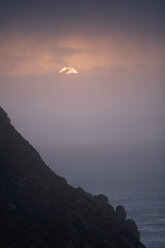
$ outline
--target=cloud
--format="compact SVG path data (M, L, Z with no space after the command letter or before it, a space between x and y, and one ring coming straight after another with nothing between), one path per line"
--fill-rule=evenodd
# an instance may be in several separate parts
M0 37L0 74L3 75L13 76L24 75L35 75L56 74L63 67L67 66L76 67L79 72L88 73L99 73L115 71L118 73L125 70L130 71L143 71L144 69L158 67L163 64L163 59L161 54L163 45L157 44L149 44L145 41L138 41L129 37L124 39L119 39L119 37L114 37L110 36L100 37L93 36L89 37L78 36L63 36L59 37L51 36L45 39L44 35L23 37L16 35L14 36Z
M91 53L93 51L89 49L78 48L68 47L52 47L54 48L50 48L50 52L56 54L54 55L62 57L65 56L71 56L77 54L87 53Z

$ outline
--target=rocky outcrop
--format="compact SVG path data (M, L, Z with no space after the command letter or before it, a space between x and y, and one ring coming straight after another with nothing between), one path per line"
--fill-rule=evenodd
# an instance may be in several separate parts
M129 232L131 232L134 237L139 240L140 240L140 234L138 230L137 231L137 226L134 220L128 219L127 221L126 219L125 225L126 223L126 228L127 228Z
M124 222L126 218L126 212L123 206L117 206L116 208L115 215L118 222Z
M122 206L118 206L116 210L110 205L106 196L102 195L97 195L93 196L87 193L81 188L75 188L68 184L65 179L57 175L44 163L39 154L15 129L11 124L7 115L0 107L0 247L9 248L67 248L144 248L143 244L139 241L140 236L134 221L130 220L126 220L126 212Z

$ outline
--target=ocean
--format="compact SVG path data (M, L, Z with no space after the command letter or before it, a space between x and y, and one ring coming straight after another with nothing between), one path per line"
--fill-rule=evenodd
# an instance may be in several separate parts
M83 146L59 146L46 151L40 148L39 149L43 158L47 163L57 174L66 178L68 183L76 187L82 187L84 190L93 194L105 194L109 199L110 204L114 206L121 205L125 207L127 213L127 217L135 220L141 235L141 240L147 248L165 248L165 172L162 155L159 149L151 148L144 149L144 147L133 147L132 149L114 148L110 146L105 147L87 146L81 145Z

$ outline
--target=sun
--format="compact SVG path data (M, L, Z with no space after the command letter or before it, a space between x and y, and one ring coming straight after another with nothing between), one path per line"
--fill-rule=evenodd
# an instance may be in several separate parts
M72 67L63 67L59 72L59 74L77 74L78 73L77 70Z

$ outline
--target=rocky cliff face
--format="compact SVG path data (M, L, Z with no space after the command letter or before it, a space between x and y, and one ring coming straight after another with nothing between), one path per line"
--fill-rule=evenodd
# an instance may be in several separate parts
M140 242L140 235L133 220L126 220L126 211L122 206L118 206L116 210L109 204L106 196L102 195L92 195L85 192L80 188L74 188L68 184L64 178L58 176L48 168L42 160L39 154L15 129L10 123L6 113L0 107L0 246L4 248L98 248L145 248Z

